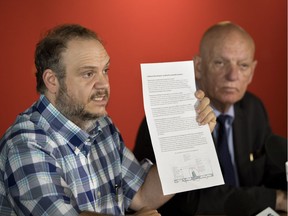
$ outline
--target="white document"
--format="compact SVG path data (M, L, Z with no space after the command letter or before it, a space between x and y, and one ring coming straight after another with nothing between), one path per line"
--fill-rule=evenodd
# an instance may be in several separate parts
M275 212L272 208L268 207L262 211L255 216L281 216L279 214Z
M194 74L194 68L193 61L181 61L179 62L155 63L149 63L141 64L142 83L144 103L144 107L157 165L164 195L219 185L224 183L213 141L208 125L199 126L196 120L196 115L195 107L197 100L194 94L196 90Z

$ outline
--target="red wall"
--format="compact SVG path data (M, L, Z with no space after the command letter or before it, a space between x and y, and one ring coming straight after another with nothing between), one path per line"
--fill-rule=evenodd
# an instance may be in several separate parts
M263 99L268 111L274 132L287 137L287 6L286 0L243 0L239 1L223 0L101 0L87 0L83 1L69 0L51 0L47 1L31 0L19 1L11 0L9 1L0 1L0 24L1 28L0 41L0 81L1 102L0 109L0 133L1 135L14 120L17 114L32 104L38 97L35 90L34 66L33 59L35 45L42 33L54 25L68 22L79 23L91 28L100 34L106 43L106 47L111 57L111 63L110 78L112 94L108 110L114 121L122 133L128 147L132 149L139 124L144 114L140 70L140 63L147 62L190 60L197 51L200 38L205 29L216 22L223 20L230 20L239 24L249 31L256 41L256 56L258 63L254 80L249 89Z

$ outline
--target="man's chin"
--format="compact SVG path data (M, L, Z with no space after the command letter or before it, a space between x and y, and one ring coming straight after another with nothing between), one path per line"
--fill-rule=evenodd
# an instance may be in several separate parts
M102 117L107 116L107 112L105 111L106 112L102 111L104 112L96 112L98 113L88 112L82 113L81 117L80 118L84 121L90 121L97 120L97 119Z
M102 111L93 113L90 113L92 117L93 116L96 118L98 118L107 116L107 111L105 110Z
M96 118L99 118L104 117L108 115L107 113L103 113L103 114L96 115L99 116Z
M230 105L234 104L240 100L240 98L239 97L229 96L228 97L222 98L221 101L222 104L230 104Z

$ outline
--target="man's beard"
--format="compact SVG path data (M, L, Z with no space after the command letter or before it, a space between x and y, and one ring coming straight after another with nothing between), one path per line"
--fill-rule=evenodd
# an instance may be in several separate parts
M96 114L89 112L85 110L85 105L76 100L74 97L69 95L65 84L62 84L59 90L59 94L56 98L55 103L56 108L67 118L72 121L76 124L81 127L86 122L90 121L94 121L98 118L103 116L106 115L106 111L105 113L96 113ZM90 100L91 100L101 94L105 94L105 97L109 98L109 94L107 89L98 90L95 94L91 95Z

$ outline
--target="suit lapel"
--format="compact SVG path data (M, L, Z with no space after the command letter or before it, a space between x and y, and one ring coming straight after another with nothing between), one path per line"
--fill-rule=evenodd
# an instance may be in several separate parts
M249 138L247 128L247 118L244 111L239 103L236 103L234 107L235 111L235 118L233 124L233 137L234 149L235 159L237 166L239 181L240 185L249 185L253 182L252 177L250 159L249 157L250 153Z

